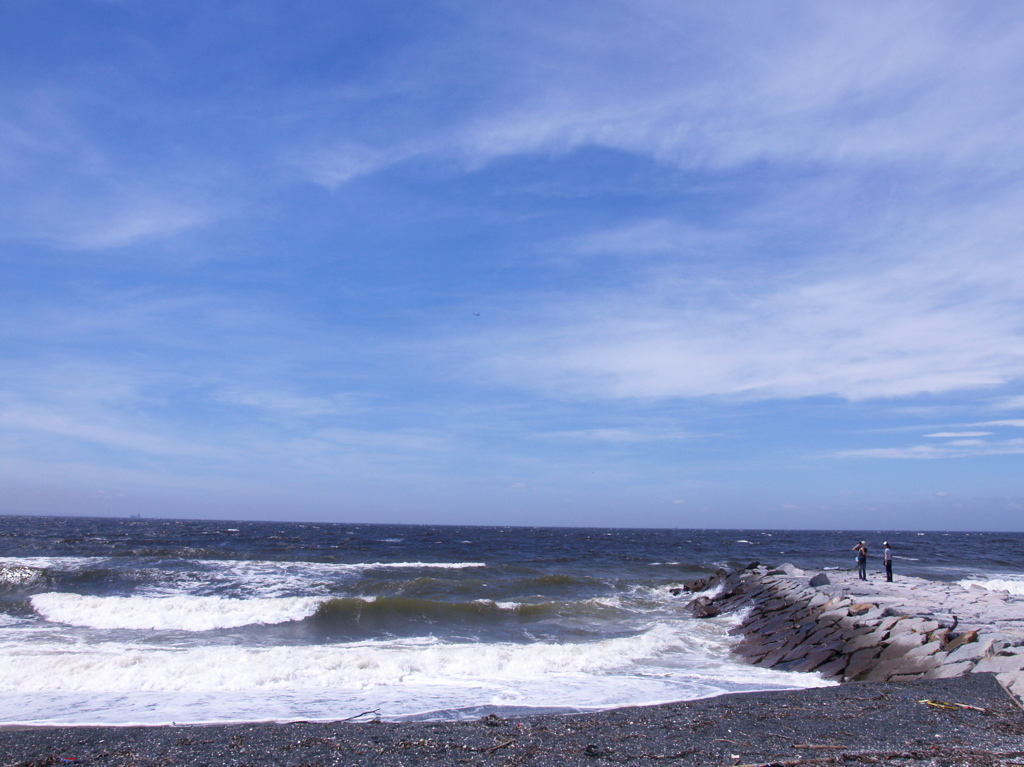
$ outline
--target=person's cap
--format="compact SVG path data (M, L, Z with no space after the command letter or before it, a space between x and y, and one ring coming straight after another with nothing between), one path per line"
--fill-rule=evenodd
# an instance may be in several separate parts
M886 541L884 542L883 543L884 546L888 546L890 542Z
M865 543L867 542L862 540L860 543L863 545L867 544Z

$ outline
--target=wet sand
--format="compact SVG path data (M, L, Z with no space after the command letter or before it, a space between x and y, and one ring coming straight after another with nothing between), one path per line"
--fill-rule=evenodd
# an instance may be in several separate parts
M38 767L71 764L109 765L113 767L310 767L327 766L432 767L464 765L555 767L578 765L792 765L842 764L1024 766L1024 710L998 683L992 674L973 674L965 677L907 683L859 683L796 691L739 694L659 706L626 708L592 714L539 716L503 719L492 717L472 722L392 723L365 721L351 722L109 728L37 728L0 730L0 766L5 767Z

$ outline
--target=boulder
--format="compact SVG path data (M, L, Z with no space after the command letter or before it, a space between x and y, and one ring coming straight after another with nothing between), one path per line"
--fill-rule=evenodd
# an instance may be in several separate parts
M809 580L809 585L816 588L830 585L831 583L829 579L825 573L818 573Z
M690 605L693 616L697 618L708 618L718 616L721 612L720 608L712 602L712 600L706 597L698 597L691 602Z

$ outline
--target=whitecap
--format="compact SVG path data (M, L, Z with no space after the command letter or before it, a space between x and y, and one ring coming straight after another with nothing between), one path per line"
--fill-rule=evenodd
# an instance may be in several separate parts
M989 579L985 580L968 579L964 579L957 582L966 589L976 587L991 591L1000 591L1019 596L1024 596L1024 580Z
M213 596L123 597L104 597L52 592L31 597L32 608L49 621L77 627L108 629L205 631L253 625L269 625L301 620L314 614L322 600L316 597L237 599Z

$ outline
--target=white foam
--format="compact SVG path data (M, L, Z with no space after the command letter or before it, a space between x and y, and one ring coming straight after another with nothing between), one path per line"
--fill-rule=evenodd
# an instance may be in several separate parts
M384 718L399 718L430 712L449 712L442 717L457 717L456 709L482 706L594 709L704 697L735 691L819 686L828 684L814 675L788 673L748 666L724 652L733 641L726 632L736 618L716 618L707 620L659 622L632 636L578 643L454 643L428 638L288 647L201 646L157 647L150 643L90 642L71 634L35 633L30 641L0 631L0 721L42 724L108 724L316 719L335 719L378 708Z
M197 560L192 567L180 568L169 578L155 578L146 588L148 594L167 595L216 587L231 588L237 597L272 597L322 595L336 595L339 582L347 582L367 571L397 569L426 569L459 570L487 566L479 562L400 562L330 563L295 561L281 562L253 560Z
M967 588L976 587L992 591L1004 591L1014 595L1024 596L1024 580L987 579L989 580L962 579L958 582L962 587Z
M20 566L38 569L50 569L66 571L74 571L96 566L101 563L109 561L104 557L0 557L0 566Z
M72 626L101 629L176 630L197 632L259 624L275 624L298 620L311 616L315 612L322 600L316 597L237 599L210 596L132 597L102 597L50 592L31 597L32 607L47 620Z
M287 647L212 646L176 648L114 642L68 646L67 642L39 637L32 644L4 645L0 690L7 692L128 692L141 690L179 692L303 689L362 689L377 686L450 683L500 679L505 681L539 679L562 675L605 675L637 667L649 669L649 661L671 655L673 668L704 669L722 666L724 626L703 626L688 636L669 624L657 624L637 635L584 643L450 643L430 638ZM759 674L762 670L727 660L723 663L746 675Z

